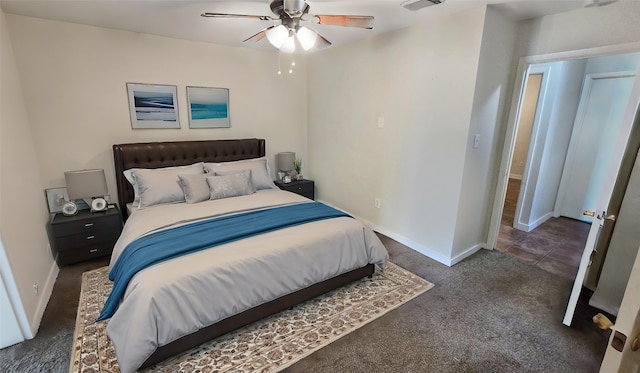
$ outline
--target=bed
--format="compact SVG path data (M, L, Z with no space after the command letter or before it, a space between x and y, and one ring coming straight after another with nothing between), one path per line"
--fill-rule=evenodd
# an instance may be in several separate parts
M375 266L384 267L388 259L387 251L373 231L351 217L334 215L328 217L248 236L157 263L143 269L129 280L113 314L109 316L107 333L115 348L121 371L125 373L149 366L240 327L374 273ZM265 140L261 139L217 140L119 144L113 146L118 200L125 222L123 232L114 249L110 265L112 269L126 260L125 249L155 234L167 234L170 230L180 237L179 229L191 229L194 225L211 223L215 220L240 218L244 215L269 214L277 210L327 207L293 193L280 190L273 185L265 154ZM139 180L143 181L145 173L154 177L165 172L176 172L200 163L204 165L205 175L215 175L216 181L250 180L248 188L254 187L255 192L214 199L214 185L209 183L212 199L193 202L193 195L180 174L180 181L186 201L146 205L148 190L140 194L140 184L135 188L129 180L132 170L138 170ZM266 165L266 174L260 174L262 165Z

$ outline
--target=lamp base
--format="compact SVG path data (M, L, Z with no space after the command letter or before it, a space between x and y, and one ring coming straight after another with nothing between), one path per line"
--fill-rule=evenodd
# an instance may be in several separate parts
M103 198L93 198L91 202L91 212L102 212L107 210L107 203L105 199Z

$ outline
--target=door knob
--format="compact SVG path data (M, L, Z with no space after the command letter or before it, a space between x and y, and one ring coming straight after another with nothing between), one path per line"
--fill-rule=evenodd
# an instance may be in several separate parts
M604 219L614 221L616 220L616 215L612 214L605 216Z

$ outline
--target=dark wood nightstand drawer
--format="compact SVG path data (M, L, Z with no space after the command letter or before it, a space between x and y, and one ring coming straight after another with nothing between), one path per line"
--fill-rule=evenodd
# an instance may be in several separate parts
M100 244L84 247L73 250L65 250L59 251L58 256L58 263L70 264L87 260L104 256L110 255L113 249L113 243L104 243Z
M100 245L106 243L110 243L112 247L119 237L121 230L112 228L108 230L94 230L86 233L70 235L57 238L57 243L56 243L58 251L72 250L81 247L85 247L95 245Z
M303 196L310 199L315 199L315 186L314 181L305 179L303 180L296 180L289 183L285 183L279 180L276 180L275 183L280 189L289 191Z
M120 216L114 214L94 213L89 217L80 214L73 217L55 216L53 224L52 223L55 236L59 237L84 233L90 233L96 231L116 228L120 228L122 224ZM68 219L61 221L60 217Z

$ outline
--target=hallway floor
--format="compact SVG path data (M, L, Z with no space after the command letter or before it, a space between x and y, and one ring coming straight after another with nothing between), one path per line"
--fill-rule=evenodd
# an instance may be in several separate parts
M520 187L520 180L510 178L508 186L497 245L498 250L515 256L548 271L573 280L576 275L581 257L590 227L590 224L564 217L552 218L530 232L525 232L513 228L516 205Z

